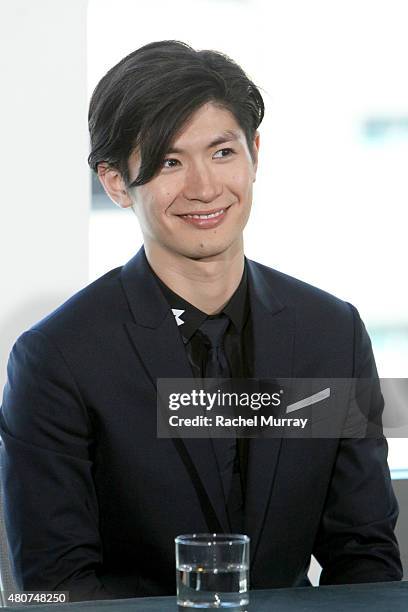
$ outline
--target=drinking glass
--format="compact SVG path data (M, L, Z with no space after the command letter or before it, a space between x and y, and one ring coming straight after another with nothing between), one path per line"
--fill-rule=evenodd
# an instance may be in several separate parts
M249 602L249 536L240 534L192 534L175 537L176 553L177 591L177 604L183 608L227 608L232 611L245 610Z

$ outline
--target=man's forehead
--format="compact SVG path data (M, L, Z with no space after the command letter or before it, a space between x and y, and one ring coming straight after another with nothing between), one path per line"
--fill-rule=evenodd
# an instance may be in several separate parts
M210 102L205 104L198 109L193 114L180 129L170 144L168 149L168 153L181 153L185 146L198 146L208 148L230 141L243 139L245 135L237 122L235 117L229 110L222 106Z
M175 154L182 154L187 152L192 149L210 149L216 146L231 142L240 142L245 145L245 136L244 132L236 120L235 116L227 109L212 103L207 103L194 112L193 114L178 131L174 137L164 155ZM135 163L140 163L140 148L136 148L131 152L130 159Z
M199 133L192 134L189 139L182 135L175 139L172 145L168 148L167 153L181 153L185 152L184 146L190 144L200 144L206 148L209 149L222 144L233 141L241 140L242 136L238 130L232 129L228 129L217 133L216 130L212 130L205 133L197 134Z

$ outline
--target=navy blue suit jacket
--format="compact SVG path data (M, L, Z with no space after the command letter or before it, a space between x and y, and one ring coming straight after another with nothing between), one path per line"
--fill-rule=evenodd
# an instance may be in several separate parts
M5 449L6 518L17 578L26 590L69 590L73 599L162 595L175 593L174 536L183 533L208 532L209 524L183 458L173 440L156 438L156 378L192 377L184 346L172 312L152 276L142 247L132 260L86 287L20 337L11 352L0 423ZM248 465L245 532L251 537L251 588L285 587L304 583L312 553L323 567L320 584L398 580L403 576L394 530L399 509L389 479L386 439L250 439ZM247 259L254 340L254 378L271 379L278 377L377 377L369 338L355 308L331 295L253 261ZM184 447L221 526L229 531L221 483L212 446L209 439L184 439Z

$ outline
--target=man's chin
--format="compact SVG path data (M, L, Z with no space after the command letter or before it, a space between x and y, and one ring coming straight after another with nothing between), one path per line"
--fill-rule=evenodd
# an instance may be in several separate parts
M165 247L163 253L166 257L181 259L187 259L195 261L209 261L230 260L233 255L238 251L243 249L242 237L237 239L235 236L227 240L218 239L217 241L205 240L204 237L195 241L184 241L181 245L175 242L163 242L161 246Z
M224 245L213 246L215 245L207 246L202 244L197 247L188 250L184 248L182 255L190 259L197 261L210 261L221 258L227 255L228 250L228 246Z

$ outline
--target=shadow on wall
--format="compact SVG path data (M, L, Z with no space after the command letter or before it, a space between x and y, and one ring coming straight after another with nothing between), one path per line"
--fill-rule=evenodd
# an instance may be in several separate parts
M2 395L2 391L6 380L6 368L9 355L12 348L15 342L20 335L46 316L54 310L66 300L68 296L60 295L44 295L35 300L28 301L20 307L16 309L11 316L2 318L0 325L0 389L1 387L0 400Z

